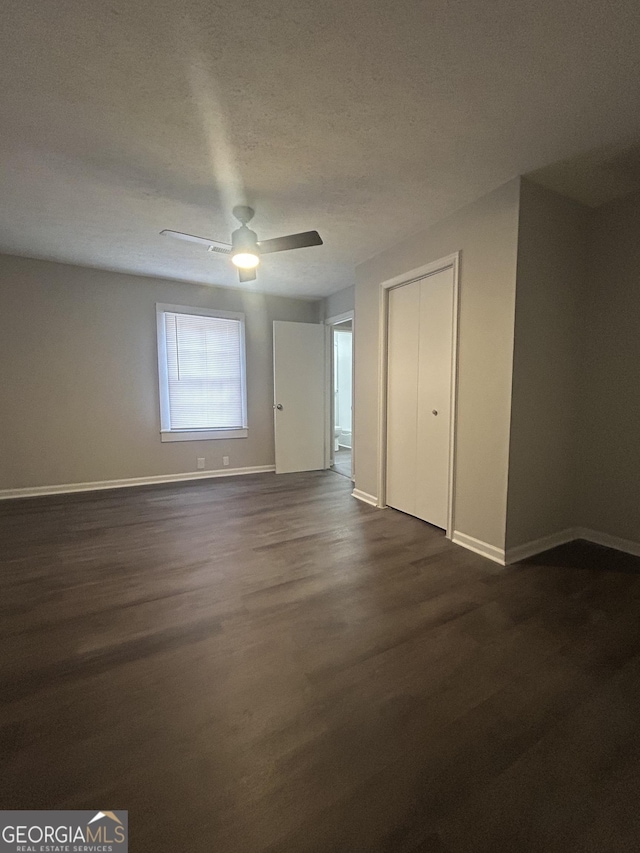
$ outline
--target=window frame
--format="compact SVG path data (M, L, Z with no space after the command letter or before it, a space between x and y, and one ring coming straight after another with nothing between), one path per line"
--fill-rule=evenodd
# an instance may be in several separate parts
M160 428L161 442L168 442L244 438L248 438L246 356L245 314L241 312L234 312L161 303L156 303L156 315ZM166 343L166 313L172 313L235 320L240 321L241 377L242 405L242 428L171 430Z

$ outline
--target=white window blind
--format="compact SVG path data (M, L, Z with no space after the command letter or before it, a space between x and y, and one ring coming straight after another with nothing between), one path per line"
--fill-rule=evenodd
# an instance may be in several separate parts
M213 316L211 312L196 313L162 310L159 314L159 353L162 432L246 430L245 356L244 351L244 323L242 315Z

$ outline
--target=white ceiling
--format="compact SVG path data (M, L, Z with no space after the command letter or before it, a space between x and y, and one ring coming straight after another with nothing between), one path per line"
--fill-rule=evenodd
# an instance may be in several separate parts
M255 287L263 291L318 297L352 284L355 265L515 176L594 149L640 139L640 4L635 0L428 0L300 0L220 2L216 0L3 0L0 52L0 251L189 281L238 286L228 259L158 236L163 227L227 240L234 223L229 214L232 205L246 200L258 211L252 225L262 239L317 227L326 245L264 258Z

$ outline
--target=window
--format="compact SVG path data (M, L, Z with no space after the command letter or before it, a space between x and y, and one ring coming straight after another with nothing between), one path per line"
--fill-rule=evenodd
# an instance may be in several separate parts
M197 440L247 437L244 314L157 304L158 354L161 425L161 441Z

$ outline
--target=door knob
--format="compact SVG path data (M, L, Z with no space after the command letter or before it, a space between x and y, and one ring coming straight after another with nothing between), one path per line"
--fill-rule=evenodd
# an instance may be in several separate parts
M275 405L274 408L281 411L282 409L283 411L283 405L278 403L278 404Z
M435 417L436 416L438 415L438 411L434 409L433 411L432 409L432 413Z

